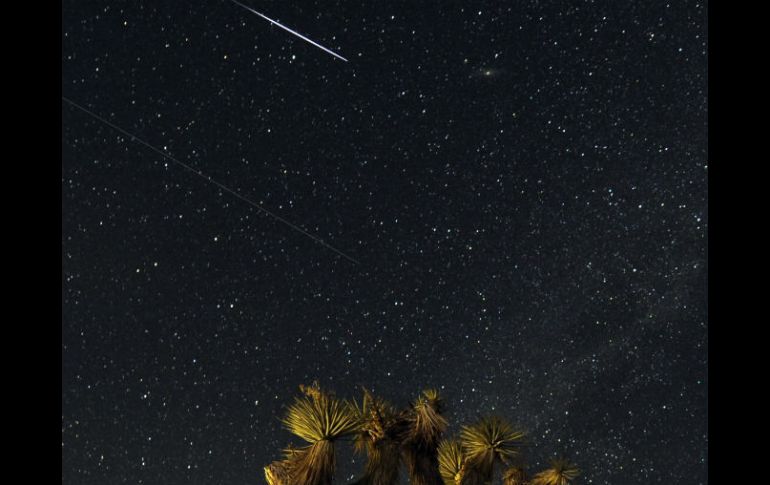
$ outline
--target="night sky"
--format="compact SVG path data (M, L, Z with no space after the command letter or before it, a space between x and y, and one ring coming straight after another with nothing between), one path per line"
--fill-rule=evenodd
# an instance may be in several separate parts
M300 444L278 421L302 384L316 380L342 397L360 397L360 384L401 406L426 387L437 387L447 399L451 433L480 414L498 412L529 431L532 444L525 452L533 473L562 453L584 470L576 484L707 483L708 307L707 4L699 1L344 2L243 0L246 4L349 59L344 62L227 0L105 2L65 0L62 5L62 96L201 173L196 174L62 99L62 484L264 484L262 469L289 443ZM338 454L340 484L361 471L363 462L344 445Z

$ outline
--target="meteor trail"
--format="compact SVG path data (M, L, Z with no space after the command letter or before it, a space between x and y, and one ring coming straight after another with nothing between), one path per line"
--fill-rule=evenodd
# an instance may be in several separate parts
M75 102L63 96L62 100L92 117L116 130L130 138L131 140L141 144L182 167L206 180L268 215L334 252L355 264L359 264L359 261L351 257L317 237L309 233L296 225L268 210L232 189L206 175L187 164L178 160L163 150L161 150L152 145Z
M324 47L310 39L295 31L273 20L261 13L241 3L236 0L230 0L234 3L263 18L273 24L285 30L306 41L328 53L348 63L348 60L325 47Z

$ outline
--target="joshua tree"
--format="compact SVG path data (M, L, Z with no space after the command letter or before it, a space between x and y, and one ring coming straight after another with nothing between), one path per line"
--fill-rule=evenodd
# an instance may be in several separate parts
M277 461L263 468L268 485L287 485L289 482L289 476L288 471L286 468L286 463L282 461Z
M363 476L351 485L395 485L398 481L398 476L401 463L401 446L399 440L400 428L403 424L394 407L385 401L374 397L368 390L364 389L364 395L361 407L355 407L360 425L355 437L354 446L356 452L361 453L365 452L368 457Z
M442 485L442 480L438 470L438 464L437 451L440 440L448 425L446 419L442 416L443 408L443 402L437 390L429 389L424 391L413 403L408 411L402 414L404 424L402 438L404 463L406 464L411 484L416 485Z
M289 408L283 422L284 426L292 433L308 442L308 446L297 449L289 448L284 459L265 468L266 478L271 485L331 485L335 467L335 441L343 437L350 436L359 428L356 412L350 404L320 390L317 383L312 386L299 386L306 396L297 398Z
M291 483L290 471L292 464L292 459L301 452L290 445L287 449L284 450L285 458L282 460L276 461L264 468L265 476L269 485L287 485Z
M472 466L464 452L459 441L455 439L441 441L438 451L439 470L445 485L481 485L483 482L481 475L477 469Z
M439 445L438 451L439 471L445 485L461 485L463 482L463 472L464 458L460 444L457 440L443 440Z
M567 460L562 458L551 461L552 467L535 475L531 481L531 485L567 485L579 475L580 471L574 464L570 464Z
M505 470L503 474L503 485L525 485L527 482L525 473L523 468L517 467L512 467Z
M284 450L284 457L263 468L268 485L331 485L335 469L335 441L352 436L356 452L368 454L363 476L350 485L397 485L402 462L406 465L410 485L489 485L492 481L498 464L509 467L502 473L502 485L568 485L579 473L577 467L562 459L552 461L552 467L537 474L528 482L522 468L513 464L525 435L523 431L514 429L505 419L496 416L484 417L475 423L462 427L459 439L441 440L449 424L443 416L443 401L436 390L424 390L406 410L398 411L385 400L375 397L365 389L361 406L338 399L323 390L315 383L311 386L299 386L304 396L295 399L282 422L289 431L306 441L307 445L297 448L290 446Z
M498 416L482 417L478 422L468 426L464 426L461 431L461 444L465 458L471 468L478 472L483 483L491 483L495 465L499 464L512 465L512 460L518 453L518 448L523 444L524 432L513 428L506 420Z

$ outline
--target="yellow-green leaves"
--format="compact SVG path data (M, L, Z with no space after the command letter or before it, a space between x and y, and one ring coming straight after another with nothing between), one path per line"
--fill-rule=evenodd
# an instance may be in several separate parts
M533 485L568 485L568 483L576 478L580 473L579 469L573 464L569 463L566 459L561 458L551 461L552 467L535 475L530 483Z
M460 435L463 448L469 459L474 460L496 459L508 464L518 453L518 449L523 443L525 432L515 429L503 418L496 416L488 416L469 426L463 426Z
M433 389L429 389L422 392L413 405L412 412L409 418L409 438L407 441L431 448L435 450L442 435L447 428L448 423L442 415L443 402L437 390Z
M519 467L511 467L506 470L503 474L503 485L526 485L526 475L523 468Z
M469 465L479 473L483 480L487 481L491 480L495 463L511 464L513 459L518 453L518 449L523 443L525 432L515 429L505 420L497 416L482 417L484 418L473 424L463 427L460 434L463 451Z
M462 482L462 472L464 460L463 452L460 443L456 440L444 440L439 444L438 453L439 471L443 480L446 485L460 485Z
M552 467L537 474L530 481L525 474L519 453L526 434L501 417L495 415L483 417L474 423L462 427L457 438L441 440L448 427L442 397L436 389L423 390L406 408L399 409L364 389L363 401L358 402L338 399L331 393L321 390L317 382L309 386L300 386L302 393L289 407L282 422L289 431L308 443L304 446L285 448L283 458L264 468L265 477L269 485L332 485L336 466L335 442L339 439L353 437L355 452L367 454L362 476L351 485L394 485L398 483L401 470L405 470L412 485L488 485L501 478L504 485L567 485L580 474L577 467L562 459L552 461Z
M294 403L289 407L286 417L283 419L283 423L289 431L308 442L312 444L322 440L327 440L331 441L354 432L358 424L356 413L350 404L320 392L316 395L296 398Z

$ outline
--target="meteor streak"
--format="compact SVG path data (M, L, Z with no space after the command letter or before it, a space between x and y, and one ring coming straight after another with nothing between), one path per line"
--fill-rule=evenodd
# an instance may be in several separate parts
M273 20L261 13L241 3L236 0L230 0L234 3L263 18L273 24L279 27L304 40L343 61L348 62L347 59L339 55L327 48L319 44L297 32Z
M278 221L284 224L334 252L355 264L360 262L298 226L281 217L265 208L261 205L242 195L235 190L213 179L209 176L172 156L167 152L156 147L75 102L63 96L62 100L74 107L121 133L125 135L130 139L146 147L178 165L206 180L210 183L238 198Z

